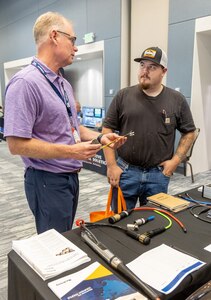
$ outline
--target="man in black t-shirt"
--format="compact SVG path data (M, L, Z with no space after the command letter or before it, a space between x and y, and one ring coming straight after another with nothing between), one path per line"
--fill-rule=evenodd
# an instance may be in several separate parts
M127 203L127 209L135 207L138 198L141 204L145 204L148 196L161 192L167 192L170 177L183 159L194 139L194 135L195 127L189 106L184 96L180 93L163 85L162 80L167 71L167 57L164 51L157 47L150 47L143 52L140 58L136 58L135 61L140 63L139 78L139 84L120 90L114 98L110 106L103 124L103 133L107 133L115 131L119 131L121 135L125 135L131 130L135 132L134 136L128 138L127 143L118 150L118 159L116 159L114 150L108 148L104 149L105 156L107 163L107 174L110 184L115 187L120 185ZM182 134L176 152L174 152L175 133L176 129Z

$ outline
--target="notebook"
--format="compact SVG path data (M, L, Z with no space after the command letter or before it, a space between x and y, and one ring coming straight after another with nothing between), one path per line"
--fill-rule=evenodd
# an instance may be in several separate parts
M160 207L161 208L169 210L176 213L177 212L181 211L188 208L190 204L190 202L186 200L184 200L175 196L170 195L165 193L160 193L147 197L147 200L151 202L151 203Z

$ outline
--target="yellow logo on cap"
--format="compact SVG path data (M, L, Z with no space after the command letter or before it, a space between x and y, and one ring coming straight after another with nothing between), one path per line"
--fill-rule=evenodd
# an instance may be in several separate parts
M156 51L151 49L147 49L144 53L143 57L147 57L154 58L156 54Z

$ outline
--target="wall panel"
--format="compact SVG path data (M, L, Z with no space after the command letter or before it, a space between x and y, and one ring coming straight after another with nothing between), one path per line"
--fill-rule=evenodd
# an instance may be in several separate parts
M186 97L190 97L191 93L192 68L193 56L194 32L195 20L191 20L186 22L174 24L169 27L168 50L168 65L167 86L174 88L180 88L180 92L182 92Z
M105 0L107 1L101 0L87 0L87 28L88 32L95 32L96 34L96 41L107 39L114 37L120 36L120 25L121 27L120 20L121 16L120 15L121 1L119 0Z
M114 96L119 89L120 87L120 38L112 38L114 39L106 40L105 43L105 63L106 67L104 71L105 81L105 96Z
M184 22L185 20L189 20L199 18L205 16L210 15L211 11L211 1L209 0L170 0L169 13L169 23L172 24L180 22Z

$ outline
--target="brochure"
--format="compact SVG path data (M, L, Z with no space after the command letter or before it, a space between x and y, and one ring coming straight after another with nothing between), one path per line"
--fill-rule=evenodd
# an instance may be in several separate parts
M49 288L54 292L59 299L64 300L80 299L81 300L112 300L116 299L121 300L147 300L147 298L138 292L133 288L123 281L102 265L97 262L95 262L87 267L75 273L66 276L57 280L48 283Z
M87 254L62 235L55 230L51 229L41 234L31 237L27 239L14 241L12 243L12 249L18 253L22 257L25 262L29 264L32 269L44 280L51 278L66 271L74 268L86 262L91 261Z

